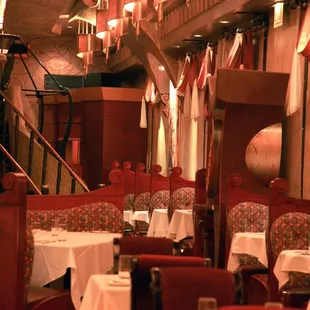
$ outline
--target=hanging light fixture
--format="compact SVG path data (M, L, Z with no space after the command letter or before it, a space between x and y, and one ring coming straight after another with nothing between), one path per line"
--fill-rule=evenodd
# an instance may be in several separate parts
M166 0L154 0L153 5L154 9L158 12L158 22L160 22L163 18L163 6L164 2L168 1Z
M126 12L130 12L132 13L134 9L135 5L137 2L137 0L124 0L124 4L123 6L124 10L128 11Z
M96 34L97 38L102 39L104 38L106 30L107 31L108 31L113 28L107 25L108 18L108 1L106 0L101 0L99 4L98 8L96 12Z
M94 62L94 51L97 51L101 49L101 44L100 40L96 37L95 32L95 28L93 25L83 21L79 21L78 32L78 52L77 56L83 59L86 76L88 73L88 66Z
M129 17L130 14L124 8L124 0L109 0L108 11L108 25L114 28L116 27L118 20L122 18Z
M153 0L140 0L138 3L137 1L132 12L132 22L133 24L136 28L136 35L140 34L139 33L139 25L140 21L146 17L151 11L153 8L152 9Z
M115 35L117 42L117 52L120 48L121 40L122 37L128 33L129 27L131 20L129 17L124 17L120 19L119 19L116 25L115 30Z
M108 60L109 56L110 48L114 46L115 44L116 39L115 36L115 30L111 30L106 32L105 32L104 36L102 40L102 42L103 52L104 52L106 56L106 60Z

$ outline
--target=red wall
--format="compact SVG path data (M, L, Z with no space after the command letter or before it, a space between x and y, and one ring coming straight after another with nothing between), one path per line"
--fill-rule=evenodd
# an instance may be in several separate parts
M72 91L75 104L73 124L70 137L72 139L80 139L80 163L82 170L82 176L88 185L90 189L97 189L99 183L107 183L111 162L116 159L122 162L127 160L132 162L134 168L137 162L145 162L147 149L147 129L143 129L139 128L141 100L144 91L140 89L108 88L110 89L94 88ZM63 135L68 114L68 104L63 97L56 97L51 100L50 104L45 105L44 137L55 147L57 142Z

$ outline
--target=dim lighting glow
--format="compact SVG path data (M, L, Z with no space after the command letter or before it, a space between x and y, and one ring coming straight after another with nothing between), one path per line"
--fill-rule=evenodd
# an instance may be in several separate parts
M157 68L161 71L165 71L165 67L161 65Z
M133 12L135 4L137 4L133 1L131 2L130 2L124 5L124 9L129 12Z
M96 37L100 39L104 39L105 36L108 31L102 31L97 33L96 32Z
M229 24L229 21L227 20L223 20L219 21L221 24Z
M113 19L111 20L110 20L107 22L109 26L112 26L110 27L115 28L117 24L118 19Z
M84 53L82 52L78 53L77 52L77 57L82 58L83 58Z
M200 34L195 34L194 37L202 37L202 35Z

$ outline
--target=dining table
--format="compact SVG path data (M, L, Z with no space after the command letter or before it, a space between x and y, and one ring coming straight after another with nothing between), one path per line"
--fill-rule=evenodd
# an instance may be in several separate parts
M88 280L94 274L104 274L112 270L114 257L113 248L113 242L114 238L120 238L122 235L118 233L112 233L100 231L96 232L67 232L64 239L64 235L60 236L52 236L50 231L42 231L34 233L35 250L32 275L31 280L31 285L39 286L43 286L56 280L62 277L66 274L68 268L70 268L71 294L73 304L77 310L80 306L80 299L84 294Z

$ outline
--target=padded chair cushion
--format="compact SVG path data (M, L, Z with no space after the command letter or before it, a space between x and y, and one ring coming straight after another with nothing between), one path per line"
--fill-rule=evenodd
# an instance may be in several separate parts
M170 191L168 190L159 190L161 191L157 191L154 195L152 195L150 202L150 213L152 214L155 208L156 209L168 209L170 202Z
M308 249L308 233L310 229L310 215L305 213L299 212L290 212L282 215L275 220L272 225L270 231L270 239L272 248L272 252L275 262L278 257L281 251L286 250L304 250ZM310 287L310 275L302 273L296 272L289 272L289 281L282 286L281 290L286 290L290 288L306 287Z
M135 198L134 209L136 211L149 211L150 203L150 192L145 192L140 194ZM142 233L146 234L148 230L149 226L149 224L143 221L136 221L135 226L136 224L136 232L138 233Z
M230 239L232 239L233 235L238 232L263 232L267 229L268 219L268 208L267 206L252 202L242 202L233 207L229 212L227 217L228 225L228 231Z
M178 209L192 209L195 199L195 189L190 187L184 187L178 189L172 193L170 202L171 210L171 216L175 210Z
M30 286L28 294L28 298L25 309L28 310L68 310L75 310L71 299L70 291L59 290L55 290L50 288L40 287L32 287Z
M31 229L27 226L26 233L26 241L25 260L25 271L24 290L24 300L26 301L27 299L29 287L31 279L33 266L34 256L34 238Z
M30 227L32 222L40 222L43 229L50 230L51 228L53 218L58 217L60 222L67 223L69 231L86 231L99 230L99 228L115 233L122 233L124 229L123 213L115 206L113 204L101 202L92 203L68 209L60 210L27 210L27 222Z

